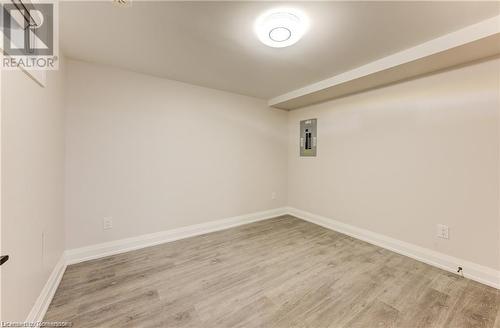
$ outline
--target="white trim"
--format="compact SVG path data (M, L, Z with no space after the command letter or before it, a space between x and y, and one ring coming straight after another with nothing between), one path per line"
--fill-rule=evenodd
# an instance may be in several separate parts
M63 254L55 266L47 281L34 304L25 322L38 322L42 321L50 304L57 289L65 271L66 267L65 258Z
M220 220L173 229L114 241L92 245L81 248L66 250L66 262L68 265L134 250L169 242L190 237L230 228L287 214L287 209L285 207L233 217Z
M190 226L94 245L76 249L67 250L55 266L25 322L35 322L42 321L68 265L143 248L212 232L223 230L242 225L288 214L304 220L350 236L409 257L436 267L452 272L456 272L456 267L461 266L465 277L496 288L500 290L500 271L495 270L475 263L457 258L380 234L291 207L279 208Z
M27 317L26 322L38 322L42 321L57 289L68 265L134 250L212 232L223 230L234 227L271 218L287 214L287 207L253 213L195 225L145 235L98 244L76 249L66 250L57 263L54 268L46 283Z
M268 105L272 107L275 106L279 108L280 104L326 90L341 84L368 76L375 73L380 72L421 59L455 48L495 35L500 34L500 15L492 17L461 29L441 36L413 47L401 51L374 61L337 75L286 93L275 97L268 100Z
M288 207L288 213L293 216L324 227L350 236L403 255L447 271L456 273L458 265L463 268L463 273L465 277L495 288L500 289L500 271L475 263L454 257L422 247L354 226L291 207Z

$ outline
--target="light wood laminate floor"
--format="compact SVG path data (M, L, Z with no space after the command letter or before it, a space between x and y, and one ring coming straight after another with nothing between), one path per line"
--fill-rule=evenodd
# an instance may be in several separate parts
M71 321L75 327L285 327L484 327L500 327L499 310L500 294L497 290L386 250L290 216L284 216L226 230L69 266L46 315L45 321Z

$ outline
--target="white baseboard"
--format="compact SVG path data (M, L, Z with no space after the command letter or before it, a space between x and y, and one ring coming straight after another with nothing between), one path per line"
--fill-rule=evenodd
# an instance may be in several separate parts
M30 312L27 317L26 322L38 322L42 321L49 306L52 300L62 278L66 268L64 253L56 264L47 281L43 288Z
M334 220L294 208L284 207L200 224L104 243L98 244L76 249L67 250L55 266L26 320L28 322L35 322L42 321L60 282L67 266L68 265L156 245L181 239L227 229L238 226L271 218L287 214L370 243L409 257L436 267L452 272L456 272L456 267L461 266L465 277L496 288L500 290L500 271L454 257L363 229L359 228Z
M68 265L134 250L177 240L234 227L271 218L287 214L287 208L284 207L275 209L213 221L205 223L145 235L98 244L76 249L67 250L55 266L47 281L28 316L25 322L38 322L42 321L57 289L67 266Z
M294 208L288 207L288 213L293 216L364 241L392 251L439 268L448 271L456 273L458 265L463 268L463 273L465 277L495 288L500 289L500 271L475 263L454 257L422 247L395 239L390 237L334 220Z
M287 214L287 208L284 207L275 209L213 221L150 234L143 235L89 246L75 249L66 250L66 262L68 265L134 250L199 235L230 228Z

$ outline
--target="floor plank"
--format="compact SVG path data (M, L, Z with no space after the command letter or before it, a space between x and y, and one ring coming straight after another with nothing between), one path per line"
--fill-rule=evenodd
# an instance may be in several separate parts
M487 327L499 327L500 294L497 290L386 250L290 216L284 216L234 228L77 264L68 267L45 317L45 321L71 321L74 327L303 327Z

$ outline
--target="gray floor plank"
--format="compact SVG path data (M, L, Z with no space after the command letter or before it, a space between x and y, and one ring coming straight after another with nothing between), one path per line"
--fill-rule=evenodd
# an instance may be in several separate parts
M498 290L480 284L375 246L290 216L284 216L234 228L77 264L68 267L45 317L45 321L71 321L74 327L302 327L403 327L498 327L500 310L500 294Z

